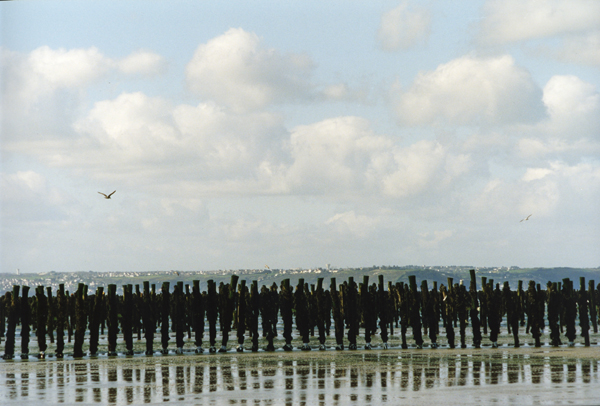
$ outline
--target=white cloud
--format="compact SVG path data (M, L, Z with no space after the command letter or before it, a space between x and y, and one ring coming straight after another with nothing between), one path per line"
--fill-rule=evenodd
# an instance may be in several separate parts
M430 33L431 21L431 17L428 11L424 9L409 7L408 1L404 1L397 7L384 13L382 16L378 33L378 39L383 50L390 51L404 50L414 46L420 42L426 41Z
M442 241L446 240L453 236L454 232L451 230L435 230L437 231L421 233L419 235L418 244L420 247L429 249L438 247Z
M600 67L600 29L587 34L567 37L563 42L562 47L557 51L556 55L557 59L575 63Z
M522 180L526 182L529 182L535 180L541 179L547 176L548 175L553 173L554 172L550 169L546 168L527 168L526 173L523 175Z
M489 0L484 7L484 17L480 27L480 37L483 42L488 43L501 44L510 42L521 41L558 35L576 33L587 30L596 29L600 26L600 2L593 0Z
M0 173L0 190L2 190L0 202L1 212L0 216L4 220L2 226L8 228L17 223L28 224L59 220L63 219L72 208L71 200L57 187L50 185L46 177L37 172L29 170L6 174L8 173Z
M466 124L510 124L508 123L534 121L540 118L543 112L540 90L533 81L530 74L524 69L516 66L512 57L507 55L493 58L478 58L471 56L462 57L441 65L433 72L421 72L406 92L394 90L393 95L396 99L395 110L401 122L410 125L423 125L444 122L461 125Z
M600 132L600 95L594 85L588 83L573 75L556 75L551 78L544 87L543 101L546 107L548 114L547 118L531 126L524 126L521 130L523 135L516 141L516 151L520 157L562 159L572 163L579 162L582 157L591 157L597 155L600 151L600 140L598 136Z
M151 98L141 93L123 93L114 100L108 100L97 102L87 116L73 125L77 132L90 135L107 149L121 155L113 157L113 161L116 159L152 162L162 161L169 152L169 147L176 146L180 139L179 134L170 121L170 113L172 109L169 103L160 98Z
M104 55L96 47L69 49L60 48L54 49L47 46L42 46L25 55L2 48L2 60L4 91L9 99L20 108L28 108L42 97L51 95L59 89L69 89L78 91L115 69L120 70L127 74L140 73L146 74L160 72L164 63L162 57L149 51L138 51L120 60L113 59Z
M222 35L200 45L186 68L186 76L188 84L193 91L202 96L228 106L239 112L255 110L276 102L303 99L310 96L312 91L308 78L314 65L308 56L297 54L284 55L273 49L267 49L261 46L261 40L256 34L233 28Z
M290 151L293 162L290 167L287 176L287 182L293 190L322 193L334 190L339 192L356 190L357 187L369 187L367 180L372 173L378 171L379 154L386 153L392 144L386 137L376 136L369 127L368 121L358 117L338 117L312 124L298 127L292 130L290 137Z
M334 228L336 232L340 234L342 237L361 238L367 238L377 227L379 222L379 218L374 218L364 215L357 215L353 210L342 213L338 213L328 219L325 224Z
M174 106L162 97L150 97L141 92L121 94L114 99L96 102L88 113L73 124L72 136L49 140L41 133L26 141L13 141L7 147L12 151L32 156L53 167L70 168L95 179L124 183L158 193L170 194L174 188L179 195L226 193L271 193L282 186L283 143L288 134L283 126L279 115L268 113L235 114L212 103L201 103L196 106L184 104Z
M11 104L27 108L41 97L51 94L57 90L63 88L75 89L85 85L105 74L110 70L112 61L101 54L97 48L67 50L62 48L55 50L47 46L42 46L25 55L2 48L2 58L3 78L5 97L11 100Z
M124 73L129 74L156 75L164 72L166 68L166 63L163 57L150 51L144 50L140 50L129 55L121 60L115 62L118 67L118 69Z
M395 143L392 138L374 134L367 120L357 117L337 117L309 125L300 126L292 130L290 137L290 150L292 162L287 172L286 179L288 190L302 193L344 196L365 196L369 195L396 198L406 198L426 193L440 193L459 178L470 171L472 164L470 156L466 154L452 154L439 143L430 141L420 141L405 147Z
M600 131L600 95L594 85L585 82L575 76L564 76L558 75L552 77L545 86L543 100L548 109L549 115L549 121L547 130L560 134L566 138L579 138L591 135L597 135Z

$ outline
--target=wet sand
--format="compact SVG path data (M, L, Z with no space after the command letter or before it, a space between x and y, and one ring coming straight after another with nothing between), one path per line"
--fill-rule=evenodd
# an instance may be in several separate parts
M159 355L148 357L144 355L57 360L21 360L0 362L0 405L28 404L44 405L55 404L162 404L166 403L224 405L334 405L355 404L366 405L386 403L433 404L440 402L446 404L600 404L600 346L590 347L542 347L463 349L384 350L285 352L279 350L275 352L209 354Z
M46 360L36 358L37 343L32 337L29 356L8 361L0 360L0 405L98 404L102 405L178 403L184 405L366 405L395 404L429 405L438 403L448 405L479 405L493 403L503 405L553 404L600 405L600 333L591 333L591 347L584 347L579 336L574 347L562 346L555 348L548 345L548 334L543 336L544 345L539 348L533 347L533 340L522 330L520 348L513 348L512 339L503 327L499 340L500 348L494 350L485 336L481 350L470 346L471 335L467 337L468 349L449 349L443 335L438 341L442 348L430 349L426 338L425 348L416 350L409 334L409 349L402 350L397 335L390 340L390 349L384 350L378 337L373 338L373 350L364 350L364 336L359 337L359 350L336 351L333 337L327 337L327 351L317 351L317 337L311 337L312 351L283 352L281 337L275 342L277 351L251 353L248 340L243 354L235 351L237 343L232 333L227 353L208 354L206 343L204 354L195 354L191 341L187 337L183 355L175 355L174 340L170 340L169 355L162 355L157 340L153 356L144 356L145 340L134 341L135 356L124 356L125 346L120 338L117 357L107 357L106 336L101 337L98 357L72 358L72 344L67 345L65 359L57 360L52 353L54 347L50 344ZM301 344L297 336L292 343L297 349ZM261 349L266 343L261 338Z

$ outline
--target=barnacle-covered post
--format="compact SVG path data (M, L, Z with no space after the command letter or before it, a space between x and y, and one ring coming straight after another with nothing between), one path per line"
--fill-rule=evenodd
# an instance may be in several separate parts
M47 305L48 310L47 314L46 329L46 333L52 344L55 343L54 333L55 327L55 319L56 315L55 306L55 299L52 294L52 290L51 287L46 287Z
M469 292L470 298L469 315L470 317L473 335L473 344L474 348L480 348L482 339L481 330L481 323L479 317L479 306L480 308L476 283L476 279L475 270L471 268L470 273L470 283Z
M96 356L98 351L99 337L99 329L102 319L106 317L105 312L105 303L103 287L97 287L95 295L90 295L89 330L89 352L91 356Z
M422 334L421 328L422 328L420 311L421 305L421 299L420 294L417 290L416 277L415 275L409 275L410 293L410 312L409 317L414 339L416 344L417 348L422 348L423 343Z
M44 287L39 285L36 289L36 302L37 306L36 311L36 333L38 344L39 353L38 357L41 359L45 359L45 353L47 348L46 341L46 325L48 317L48 307L47 298L44 293Z
M327 312L328 312L325 292L323 288L323 278L321 277L317 279L317 285L315 293L315 301L317 309L316 316L317 314L316 323L318 332L319 346L319 350L325 350L326 334L326 319L328 315Z
M31 310L28 294L29 290L29 286L23 286L20 301L19 299L20 304L21 340L21 359L28 359L30 336Z
M236 335L238 342L237 352L243 352L243 346L245 339L245 334L247 326L246 322L247 300L247 292L246 281L242 280L238 286L237 303L235 314Z
M260 295L258 289L258 282L256 280L252 281L252 282L249 294L247 297L246 314L246 323L250 332L252 340L252 345L251 349L254 353L258 351L259 339L259 333L258 322L260 311Z
M143 324L146 343L146 350L145 355L149 356L153 355L153 350L154 336L156 328L156 320L153 295L150 291L150 286L149 281L143 281L143 295L141 301L141 313Z
M76 316L75 321L74 352L73 357L78 358L83 357L83 347L86 329L87 327L87 308L86 304L87 294L87 287L84 283L79 283L77 291L75 295L75 312Z
M107 318L108 338L108 356L116 356L117 354L116 350L117 342L117 335L119 331L118 324L119 304L118 299L116 293L116 284L108 284L107 307L108 314Z
M332 314L334 321L334 334L336 342L336 350L343 350L344 348L343 340L344 332L344 316L342 310L342 306L341 293L337 289L337 285L336 278L332 277L330 280L330 294L331 300Z
M68 298L65 293L64 288L64 284L59 284L59 288L57 292L56 303L56 356L59 360L64 357L64 330L66 326L68 314Z
M300 333L303 343L301 349L307 351L311 349L309 345L309 335L310 323L308 303L304 285L304 278L299 278L294 295L294 305L296 321L296 326Z
M552 346L557 347L562 343L560 339L560 328L559 324L560 310L560 294L558 290L557 282L553 283L548 280L546 292L548 305L548 323L550 330L550 337Z
M217 320L219 312L218 305L218 297L216 289L216 283L211 279L207 281L207 291L205 300L206 306L206 313L207 319L209 326L209 352L212 353L216 352L216 328Z
M203 352L202 343L204 331L204 321L205 313L203 296L200 290L200 284L199 280L193 280L193 282L191 297L191 315L192 329L194 332L195 353L199 354Z
M227 352L227 345L229 337L229 332L231 331L234 313L236 309L236 290L239 277L236 275L231 275L231 284L221 284L219 288L219 304L220 320L222 331L222 340L219 352Z
M585 277L580 277L580 288L578 296L578 302L579 318L581 331L581 335L584 339L584 344L586 347L590 346L589 329L590 329L589 316L588 309L589 311L588 295L585 284Z
M358 287L353 277L348 277L348 284L346 290L346 294L343 299L343 307L346 320L346 324L348 327L348 331L347 335L349 343L349 350L357 350L357 337L359 333L358 293Z
M18 301L20 286L14 284L12 292L6 292L5 297L5 305L7 320L6 339L5 346L4 359L14 359L15 341L15 335L16 329L20 316L20 312L18 304Z
M133 289L131 284L123 285L123 303L121 323L123 334L123 338L125 342L126 348L126 355L130 356L133 355L133 304L132 289Z
M588 293L589 305L590 317L592 324L593 332L596 333L598 332L598 322L597 324L598 315L596 307L598 303L597 302L595 287L595 281L591 279L588 283Z
M391 302L390 299L390 292L386 291L384 281L384 275L378 275L378 284L377 297L379 312L379 321L380 335L382 342L383 348L386 349L388 348L388 326L391 322L391 313L392 309L390 307Z
M292 351L292 335L293 313L294 300L290 285L290 279L284 279L281 283L281 287L279 295L279 302L283 325L283 336L285 340L284 351Z
M173 328L175 331L176 344L177 350L175 351L179 354L183 354L184 336L186 328L185 301L183 281L178 281L174 288L171 300L171 321L173 324Z
M170 283L168 282L163 282L161 290L161 296L162 294L161 303L161 338L162 354L168 354L169 331L170 329L169 319L170 313L170 291L169 293Z

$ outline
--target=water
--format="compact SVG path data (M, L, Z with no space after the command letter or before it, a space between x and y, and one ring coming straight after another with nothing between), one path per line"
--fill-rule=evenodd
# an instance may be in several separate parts
M342 353L328 351L324 353L225 354L113 358L59 361L14 361L0 363L0 405L97 404L103 405L180 403L186 405L377 405L385 403L434 404L441 401L445 404L478 405L491 403L502 404L600 404L600 375L598 359L571 359L560 357L531 356L503 351L475 354L428 355L425 351L381 351Z

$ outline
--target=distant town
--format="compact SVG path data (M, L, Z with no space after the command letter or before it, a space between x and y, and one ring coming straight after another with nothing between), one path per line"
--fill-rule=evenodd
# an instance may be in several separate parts
M34 287L40 285L56 290L60 284L64 284L65 289L71 292L75 291L80 283L87 285L90 292L100 286L105 287L109 284L116 284L119 290L126 284L142 285L143 281L148 281L159 289L163 282L170 282L171 286L180 281L191 285L193 280L199 280L203 291L206 287L206 283L210 278L217 283L229 281L234 274L249 282L255 280L261 285L280 284L283 279L288 279L295 284L300 277L310 284L316 283L318 278L324 278L324 286L328 287L332 277L341 283L351 277L362 283L365 277L369 278L370 283L376 282L379 275L383 275L386 282L408 282L408 275L415 275L419 284L424 280L448 285L448 278L452 278L454 283L470 280L469 269L475 269L479 286L481 276L500 284L507 280L511 287L516 287L519 280L526 283L531 279L545 287L547 281L560 281L566 277L574 281L574 287L579 287L580 277L600 283L600 268L520 268L516 266L490 267L456 266L390 265L350 268L334 268L328 264L324 267L284 269L237 269L205 271L181 271L177 270L138 272L102 272L88 271L66 272L22 273L17 271L12 273L0 273L0 294L10 290L15 285Z

